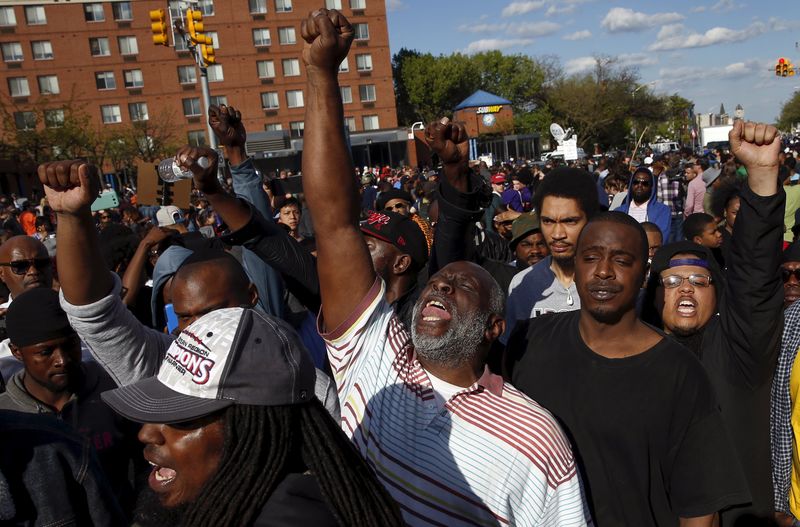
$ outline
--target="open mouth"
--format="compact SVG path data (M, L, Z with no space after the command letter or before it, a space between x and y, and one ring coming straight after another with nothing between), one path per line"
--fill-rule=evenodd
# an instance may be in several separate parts
M148 479L148 482L151 488L155 491L162 491L174 481L177 475L176 471L167 467L160 466L152 462L148 461L149 464L153 467L150 475Z
M697 309L697 304L695 300L691 298L681 298L677 306L677 311L679 315L686 316L695 316Z
M447 320L451 320L452 317L443 303L437 300L429 300L421 312L423 322L437 322Z

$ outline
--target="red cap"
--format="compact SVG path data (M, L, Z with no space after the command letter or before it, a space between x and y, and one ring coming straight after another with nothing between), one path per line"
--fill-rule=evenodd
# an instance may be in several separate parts
M506 179L504 175L500 174L496 174L491 177L491 183L496 184L504 184L506 183Z

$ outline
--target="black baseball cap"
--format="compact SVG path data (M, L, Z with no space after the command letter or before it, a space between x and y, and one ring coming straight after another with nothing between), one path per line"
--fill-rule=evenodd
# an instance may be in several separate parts
M360 228L363 233L391 244L398 248L401 252L410 256L416 269L420 269L427 263L429 255L427 241L422 231L415 221L406 216L387 210L369 212L367 219L361 222Z

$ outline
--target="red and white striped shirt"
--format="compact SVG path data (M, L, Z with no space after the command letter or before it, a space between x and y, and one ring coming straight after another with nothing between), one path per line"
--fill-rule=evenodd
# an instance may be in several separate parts
M384 299L384 282L378 279L352 315L339 327L324 335L339 394L343 428L398 503L409 525L431 525L451 527L500 525L553 526L587 525L588 515L570 444L550 413L487 369L475 384L456 393L442 406L438 404L428 375L417 359L407 330Z

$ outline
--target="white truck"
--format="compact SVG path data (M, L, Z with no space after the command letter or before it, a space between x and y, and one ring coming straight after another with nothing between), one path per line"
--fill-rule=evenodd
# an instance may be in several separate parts
M715 143L710 146L713 147L720 146L720 143L728 143L728 134L733 127L732 125L722 125L718 126L714 126L702 128L700 130L701 147L709 147L709 143Z

